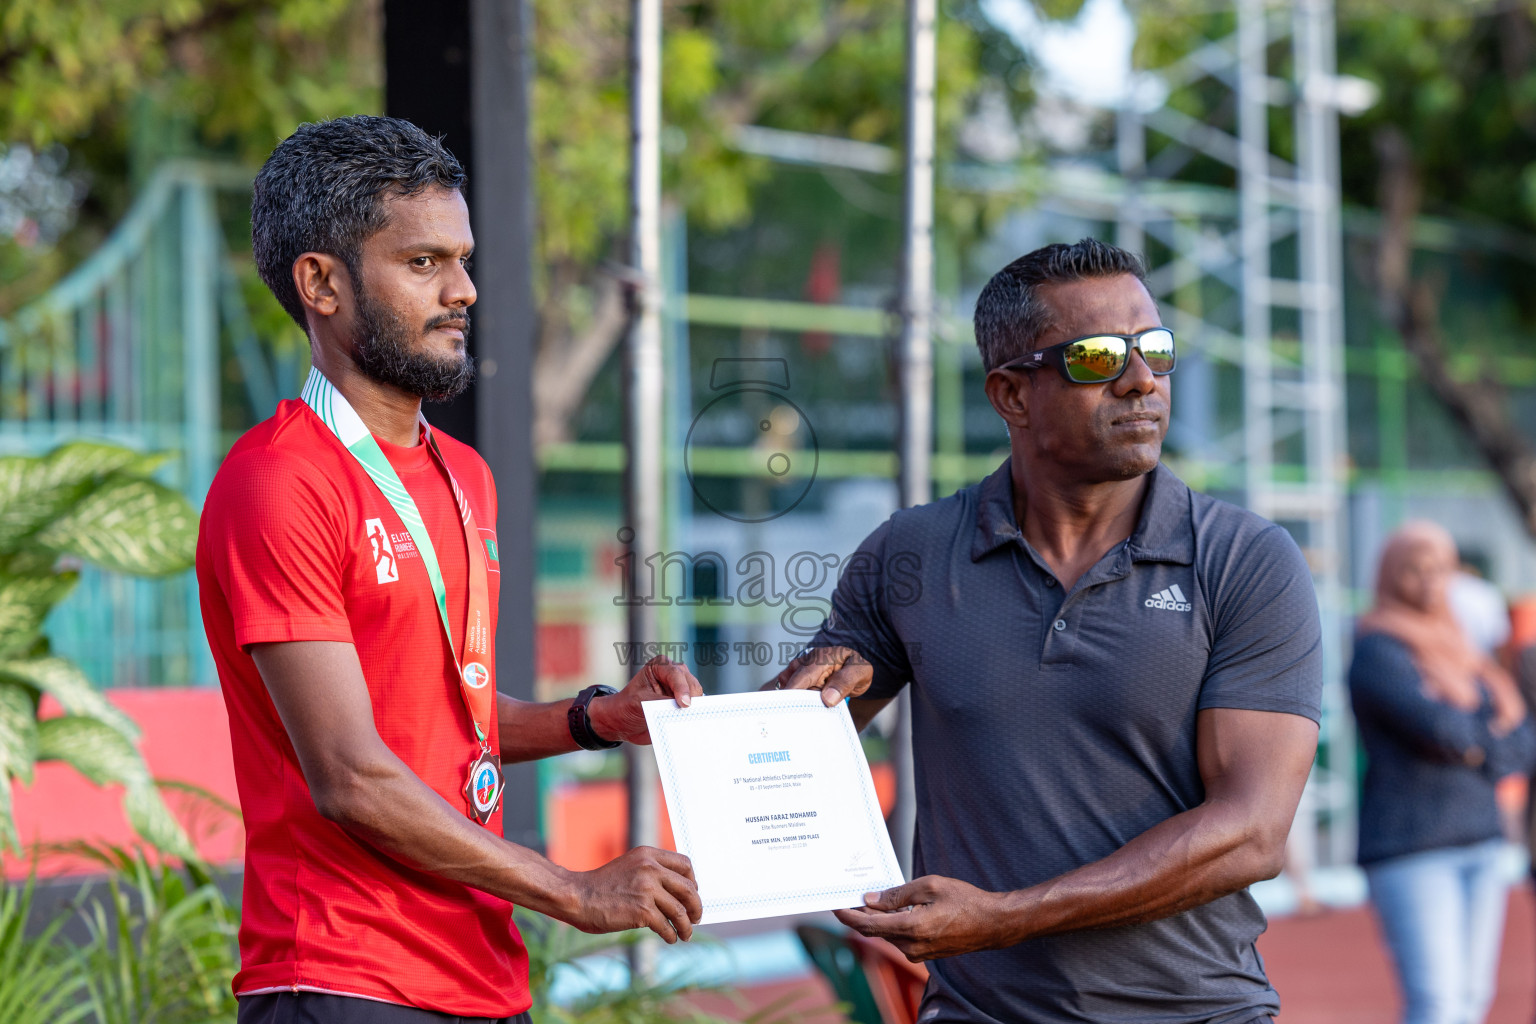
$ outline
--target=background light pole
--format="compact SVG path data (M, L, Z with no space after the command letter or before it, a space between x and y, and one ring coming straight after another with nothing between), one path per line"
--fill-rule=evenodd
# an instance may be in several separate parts
M626 524L621 539L628 543L631 602L628 606L628 638L632 652L661 639L646 559L662 551L664 494L663 369L660 143L661 115L661 0L632 0L631 51L631 227L631 324L625 347L626 447ZM659 839L656 765L650 749L630 744L626 749L628 792L628 845L655 845ZM634 976L653 976L658 948L652 937L630 946L630 965Z

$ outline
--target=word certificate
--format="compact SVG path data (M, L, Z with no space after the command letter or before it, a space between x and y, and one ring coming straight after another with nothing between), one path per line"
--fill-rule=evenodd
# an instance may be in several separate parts
M643 703L677 848L692 860L706 924L862 906L864 893L901 885L903 880L879 806L866 758L846 706L824 707L819 692L795 690L697 697L687 709L663 699Z

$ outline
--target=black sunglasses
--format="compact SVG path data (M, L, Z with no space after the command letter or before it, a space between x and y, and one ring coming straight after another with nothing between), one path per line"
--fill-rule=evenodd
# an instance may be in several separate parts
M1038 350L1022 358L1003 365L1000 369L1032 370L1047 364L1055 366L1063 378L1070 382L1087 384L1111 382L1122 375L1129 361L1129 353L1133 347L1139 349L1151 372L1158 376L1170 375L1175 367L1175 343L1172 331L1159 326L1133 335L1099 334L1074 339Z

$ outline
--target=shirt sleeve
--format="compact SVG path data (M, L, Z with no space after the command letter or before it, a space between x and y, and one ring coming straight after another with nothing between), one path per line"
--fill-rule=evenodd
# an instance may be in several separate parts
M1490 742L1485 769L1486 775L1495 782L1509 775L1530 775L1536 767L1536 733L1528 716L1520 725L1507 735L1493 736L1490 729ZM1488 719L1485 715L1484 726L1488 725Z
M855 650L870 662L873 668L873 681L862 699L887 699L895 696L912 679L912 668L906 651L888 614L888 588L904 582L887 576L902 567L887 564L887 547L892 525L889 519L869 535L845 565L832 597L832 608L823 626L811 643L811 647L843 646Z
M343 594L343 564L346 554L340 520L344 514L336 491L314 466L294 454L273 449L257 449L226 460L209 491L200 528L213 573L230 609L237 644L243 649L254 643L298 641L354 641Z
M1467 764L1475 751L1487 752L1492 738L1483 715L1463 710L1429 697L1423 690L1422 679L1405 645L1385 635L1367 635L1358 639L1349 672L1351 703L1357 719L1372 724L1426 760L1450 764Z
M1224 708L1291 713L1320 722L1322 679L1321 627L1312 576L1300 551L1286 530L1270 525L1232 555L1233 564L1222 571L1223 586L1216 592L1213 603L1214 641L1200 695L1199 709Z

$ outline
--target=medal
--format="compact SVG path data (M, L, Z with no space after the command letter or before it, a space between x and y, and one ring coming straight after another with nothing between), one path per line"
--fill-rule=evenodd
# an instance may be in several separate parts
M504 781L499 758L486 749L469 765L467 782L464 791L468 799L472 815L483 825L487 823L498 807L504 786Z
M468 562L468 594L466 628L461 649L448 620L446 590L434 546L415 504L376 441L351 406L318 369L312 369L301 398L365 470L398 515L419 552L433 592L450 656L459 679L459 690L481 753L471 762L464 790L472 816L484 825L498 807L505 781L498 757L490 751L495 722L494 656L491 647L487 548L481 544L474 516L425 419L419 420L425 443L452 491L459 512Z

